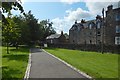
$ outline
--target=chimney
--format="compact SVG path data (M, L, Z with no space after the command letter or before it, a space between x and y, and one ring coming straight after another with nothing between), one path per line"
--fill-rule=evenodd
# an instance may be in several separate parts
M107 8L108 12L109 11L113 9L113 5L109 5Z
M96 19L102 19L100 15L98 15L97 14Z
M83 19L82 18L81 23L85 23L87 22Z
M77 24L77 20L75 20L75 24Z
M63 35L63 31L61 31L61 35Z

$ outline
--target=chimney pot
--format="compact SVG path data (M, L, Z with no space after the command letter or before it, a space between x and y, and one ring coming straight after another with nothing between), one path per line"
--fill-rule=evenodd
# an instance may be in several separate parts
M113 5L109 5L107 8L108 10L109 11L113 9Z

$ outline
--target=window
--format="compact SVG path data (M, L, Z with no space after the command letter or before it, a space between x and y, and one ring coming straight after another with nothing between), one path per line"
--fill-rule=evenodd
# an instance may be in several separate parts
M116 14L116 21L119 21L120 19L120 14Z
M99 35L101 34L99 30L97 33L97 36L101 36Z
M92 42L92 40L90 40L90 45Z
M51 38L51 43L52 45L53 41Z
M73 44L75 42L73 39Z
M97 25L97 28L100 29L101 28L100 23L100 21Z
M80 27L78 25L78 31L80 31Z
M98 44L101 44L101 42L102 41L98 40Z
M118 26L117 24L116 29L116 33L120 33L120 25Z
M91 25L90 23L89 28L92 29L92 24Z
M120 37L115 37L115 43L116 45L120 45Z
M90 34L91 35L92 35L91 31Z

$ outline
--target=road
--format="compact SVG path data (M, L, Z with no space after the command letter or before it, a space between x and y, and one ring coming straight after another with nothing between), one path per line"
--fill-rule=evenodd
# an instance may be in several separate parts
M50 55L38 48L34 48L32 49L31 50L31 66L30 71L29 78L87 78L73 69L66 65L62 62Z

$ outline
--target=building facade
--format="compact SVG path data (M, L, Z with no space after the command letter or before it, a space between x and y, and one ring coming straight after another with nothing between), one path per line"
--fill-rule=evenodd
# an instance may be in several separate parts
M81 21L80 23L75 22L75 23L69 31L69 35L70 43L73 44L100 44L102 39L101 35L102 33L102 18L99 16L97 16L95 20L88 21L84 22Z
M67 40L65 34L64 36L63 31L61 31L61 34L53 34L47 37L46 39L47 43L52 44L59 44L66 43Z
M106 23L104 33L105 33L104 38L105 39L104 42L105 44L110 45L120 45L120 8L113 9L113 6L111 5L109 6L108 7L106 13L106 21L105 25Z
M96 19L94 20L92 20L84 22L82 21L78 23L76 21L75 23L71 28L69 31L69 40L71 44L94 44L98 45L102 43L106 45L120 45L120 8L113 9L113 6L111 5L109 6L108 7L108 8L106 12L106 17L105 17L103 22L103 18L100 17L102 16L97 15Z

